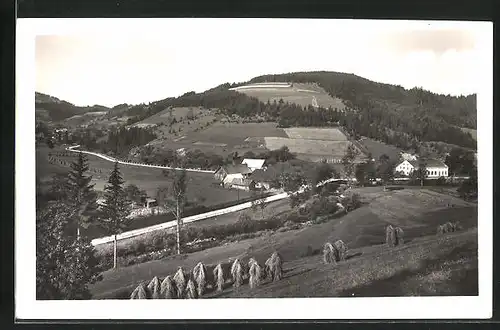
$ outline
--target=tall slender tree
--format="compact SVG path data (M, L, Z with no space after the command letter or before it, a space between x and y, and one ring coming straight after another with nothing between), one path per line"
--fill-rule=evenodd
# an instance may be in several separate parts
M123 187L124 181L120 172L117 161L116 163L115 161L114 168L111 173L107 184L104 189L105 195L105 199L103 207L102 225L108 232L114 236L114 268L117 268L117 235L124 231L126 229L128 222L126 217L129 213L130 209L130 202L128 199Z
M175 171L171 174L167 171L162 172L164 175L172 178L171 189L164 187L158 189L157 194L157 200L159 204L163 205L167 212L173 214L176 219L176 246L177 254L181 254L181 241L180 237L183 223L182 218L187 199L186 200L187 180L187 174L185 170Z
M359 152L355 146L351 143L350 142L347 148L346 147L345 153L342 159L342 163L344 167L344 170L348 180L350 181L355 171L355 160L359 154Z
M94 189L94 184L91 184L92 176L84 174L89 171L89 167L87 157L82 153L78 153L77 161L70 163L70 171L67 178L68 192L67 196L69 204L70 204L78 210L75 215L76 229L77 240L80 236L80 227L87 228L94 219L95 219L97 210L97 202L96 204L97 195Z

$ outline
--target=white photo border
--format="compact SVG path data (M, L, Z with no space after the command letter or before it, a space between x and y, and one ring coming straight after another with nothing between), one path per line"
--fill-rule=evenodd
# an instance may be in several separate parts
M407 28L464 27L481 30L481 37L477 45L481 51L477 69L477 84L481 87L477 95L478 119L478 186L479 192L478 231L479 295L472 297L321 298L231 299L168 300L102 300L80 301L36 301L35 204L35 101L35 39L37 35L83 34L109 32L139 34L153 29L161 31L160 25L177 20L182 20L189 24L205 24L209 21L226 21L230 19L106 19L26 19L17 19L16 52L16 95L15 222L15 317L22 320L37 319L170 319L174 320L189 319L221 320L228 319L301 319L306 320L341 319L483 319L492 317L493 208L492 200L493 129L493 23L487 22L414 21L337 20L341 23L364 28L377 24L391 28Z

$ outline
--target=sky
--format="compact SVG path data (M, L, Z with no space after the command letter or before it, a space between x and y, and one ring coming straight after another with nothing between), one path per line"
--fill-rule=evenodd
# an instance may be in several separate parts
M240 82L265 74L320 70L352 73L374 81L399 85L406 88L419 87L438 93L456 95L467 95L476 92L478 42L479 30L472 24L426 24L422 22L282 19L150 19L141 23L122 20L68 25L68 29L59 29L57 33L38 35L35 42L36 91L51 95L81 106L98 104L109 106L125 103L133 104L150 102L192 91L201 92L225 82Z

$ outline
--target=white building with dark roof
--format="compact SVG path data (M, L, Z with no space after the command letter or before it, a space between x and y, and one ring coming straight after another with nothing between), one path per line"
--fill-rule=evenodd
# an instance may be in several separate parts
M427 159L423 161L425 165L427 173L427 178L431 178L448 177L448 166L439 160L433 159ZM407 176L411 175L411 173L419 168L419 161L413 160L405 160L398 164L395 168L395 172L399 172L404 174Z

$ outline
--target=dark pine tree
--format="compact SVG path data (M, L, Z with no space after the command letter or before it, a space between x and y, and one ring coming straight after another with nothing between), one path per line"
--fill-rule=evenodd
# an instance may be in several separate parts
M118 167L118 163L115 161L114 168L111 173L107 184L104 189L105 195L105 199L103 207L102 226L106 230L112 235L114 236L114 268L117 268L117 235L124 231L127 227L128 222L126 218L130 210L130 203L127 197L127 195L123 187L124 181Z
M82 153L78 153L78 159L70 164L70 171L67 178L68 190L67 196L68 198L68 203L79 211L75 214L75 219L77 235L77 240L80 236L80 227L87 228L92 222L95 219L97 210L97 202L96 204L97 195L94 189L94 184L91 184L92 176L84 174L89 171L89 167L87 157Z

